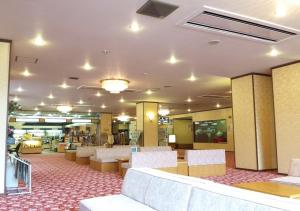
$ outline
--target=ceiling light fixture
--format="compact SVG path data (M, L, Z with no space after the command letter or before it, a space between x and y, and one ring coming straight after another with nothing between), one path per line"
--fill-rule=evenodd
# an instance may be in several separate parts
M189 112L191 112L191 109L189 108L186 110Z
M128 115L122 114L117 117L117 118L119 121L126 122L128 121L130 117Z
M85 104L83 103L85 102L80 99L78 102L78 104L83 105L81 104Z
M45 106L45 103L43 101L38 105L42 106Z
M85 63L81 68L87 71L89 71L95 68L87 61Z
M68 112L72 111L72 107L67 105L58 105L56 109L60 112L63 113L70 113Z
M195 74L191 74L191 76L187 79L192 82L193 82L197 80L197 78L193 75Z
M60 86L61 88L66 89L70 87L66 82L63 82Z
M102 96L100 92L97 92L95 95L98 97Z
M44 39L41 34L37 34L37 35L33 40L32 38L31 43L35 45L36 46L41 47L47 45L47 43Z
M218 102L216 105L217 108L220 108L221 106Z
M50 99L54 99L54 97L52 93L50 93L48 97Z
M129 84L129 81L124 79L105 79L100 81L101 83L101 87L107 91L108 91L113 94L117 94L127 89Z
M131 31L136 33L137 32L141 31L142 29L142 27L135 21L133 21L129 27L129 28Z
M28 77L32 75L27 68L21 73L21 74L26 77Z
M24 90L21 86L17 88L18 93L19 92L23 92Z
M168 109L159 109L158 114L161 116L167 116L170 112L170 110Z
M91 113L93 111L90 109L89 108L88 113Z
M101 107L102 109L106 109L104 108L108 107L104 104L102 104Z
M178 61L174 55L172 55L168 61L168 63L172 64L176 64Z
M287 12L287 7L283 0L277 0L275 11L275 16L280 18L286 16Z
M146 94L150 95L153 94L152 89L151 91L150 89L146 91Z
M276 57L280 55L281 54L276 48L272 48L270 52L267 54L272 57Z
M121 104L122 103L126 102L125 101L123 97L120 99Z
M37 111L39 110L38 107L35 107L34 110Z
M16 95L13 99L13 101L18 102L20 100Z
M192 102L192 100L193 99L189 98L185 101L190 102Z

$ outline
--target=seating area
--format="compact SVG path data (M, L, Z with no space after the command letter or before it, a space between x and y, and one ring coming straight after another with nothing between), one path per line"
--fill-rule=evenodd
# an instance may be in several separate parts
M80 203L80 211L92 211L99 210L99 206L103 210L117 211L118 210L128 210L132 211L149 210L195 211L220 210L224 211L241 210L247 211L258 210L299 210L300 205L300 201L280 197L231 187L211 182L211 181L200 179L191 179L188 177L171 174L151 169L129 169L126 174L122 187L121 194L82 200Z

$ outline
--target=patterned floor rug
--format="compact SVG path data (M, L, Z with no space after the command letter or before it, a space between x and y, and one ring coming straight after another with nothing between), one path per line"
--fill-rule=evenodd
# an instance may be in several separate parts
M26 155L25 158L31 162L33 171L32 176L32 180L33 184L32 189L32 194L13 196L0 196L0 210L25 211L46 210L78 210L80 200L93 197L115 194L120 193L122 182L122 178L116 173L103 173L91 169L87 166L79 165L74 162L65 160L62 154L55 153L53 154L31 155ZM213 177L206 178L221 183L230 185L242 182L265 181L279 176L274 172L257 172L233 169L229 168L225 176Z

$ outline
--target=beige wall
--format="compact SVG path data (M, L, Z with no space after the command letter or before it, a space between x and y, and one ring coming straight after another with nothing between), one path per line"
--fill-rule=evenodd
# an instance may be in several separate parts
M273 169L277 167L276 158L274 119L272 83L271 77L259 75L251 75L253 74L237 78L232 80L233 121L234 123L235 153L236 167L255 170Z
M291 65L290 65L279 68L273 69L273 78L274 100L275 113L276 131L277 148L278 158L278 173L288 173L290 159L295 158L300 158L300 84L299 86L300 78L300 63L296 63Z
M176 136L176 143L179 144L193 144L193 122L194 121L190 120L177 119L173 121L173 127L174 133Z
M227 144L215 143L194 143L194 149L224 149L227 151L234 151L233 129L232 122L232 108L227 108L223 109L220 109L208 111L199 112L184 114L177 115L173 115L169 116L171 118L169 119L184 118L189 118L191 117L193 121L200 121L211 120L226 119L227 121Z
M137 103L136 109L137 121L137 130L141 130L143 133L143 141L142 145L145 146L158 146L158 103L150 102L140 102L142 103ZM148 117L148 113L150 113L150 112L154 114L154 119L150 121Z
M0 97L0 108L1 106L0 113L0 123L1 121L0 128L0 194L3 194L5 191L5 186L6 158L6 150L7 128L7 122L8 98L9 76L9 72L10 50L10 43L2 42L0 40Z

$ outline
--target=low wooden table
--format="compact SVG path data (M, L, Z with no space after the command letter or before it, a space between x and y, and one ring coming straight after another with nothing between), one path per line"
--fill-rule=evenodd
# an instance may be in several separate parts
M300 200L300 188L295 186L278 183L272 182L253 182L249 183L245 183L235 184L234 186L236 187L250 190L265 193L275 195L283 197L292 198L299 198Z
M125 158L118 158L116 159L118 163L118 171L121 176L122 176L122 163L126 163L129 162L129 158L123 157Z
M75 161L76 159L76 150L66 150L65 155L65 159L72 161Z

